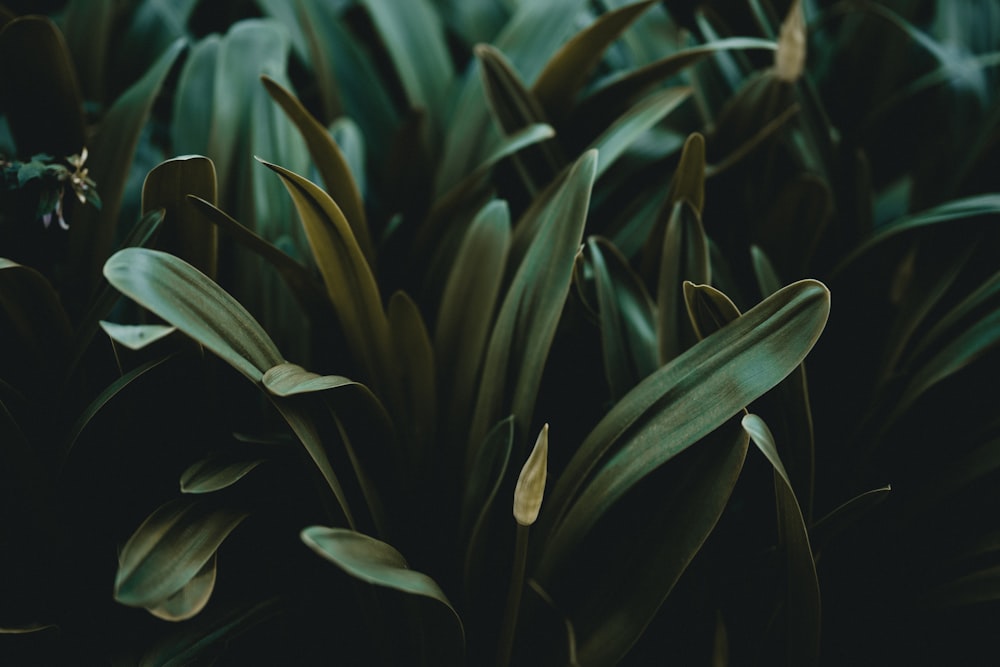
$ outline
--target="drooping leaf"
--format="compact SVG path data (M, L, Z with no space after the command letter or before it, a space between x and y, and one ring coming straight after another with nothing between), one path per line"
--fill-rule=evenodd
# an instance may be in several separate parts
M532 86L532 92L549 117L558 120L564 118L572 106L577 95L612 43L636 20L656 2L652 0L645 0L623 6L603 14L564 44L547 63Z
M593 525L620 497L655 468L707 435L788 375L800 363L821 333L829 312L829 292L820 282L807 279L790 285L696 345L643 381L612 408L579 447L555 486L539 527L545 544L539 571L552 572L572 551Z
M132 350L139 350L168 336L177 329L171 326L153 324L145 325L124 325L101 320L99 325L112 340Z
M184 156L165 161L149 172L143 184L142 199L142 209L144 213L158 209L164 209L166 220L157 242L159 248L183 259L214 279L217 271L217 229L202 218L203 213L189 201L188 195L196 196L213 204L217 201L216 175L213 163L207 158L200 156Z
M374 265L375 253L369 230L362 197L354 176L342 152L327 129L310 114L296 97L270 77L262 76L261 80L267 91L295 124L309 148L310 154L326 186L326 190L341 209L350 226L361 249L370 265Z
M213 455L194 463L183 472L180 478L180 489L182 493L192 494L209 493L223 489L233 485L252 471L264 461L260 459L237 459L231 456Z
M466 465L470 463L488 428L506 414L513 414L520 429L528 429L546 359L571 282L574 259L581 243L597 161L596 151L587 151L572 167L561 184L544 206L529 211L525 216L534 216L535 221L521 220L521 226L537 230L517 269L501 307L490 339L474 416Z
M464 653L464 632L460 618L445 594L434 580L422 573L410 569L404 557L390 545L357 532L338 528L312 526L302 531L301 538L310 549L355 579L431 602L427 607L432 613L421 618L426 630L423 647L440 661L434 664L460 664Z
M820 658L820 591L813 554L805 521L791 481L778 455L778 450L773 437L765 422L757 415L749 414L742 417L742 425L753 442L773 466L779 530L779 545L785 549L787 564L787 582L785 616L786 633L785 638L788 665L817 665Z
M211 560L221 544L247 515L230 509L213 507L197 499L181 498L163 505L147 518L128 540L119 557L119 566L115 581L114 596L117 601L130 606L153 608L160 606L195 578Z
M173 325L220 357L253 382L259 382L265 371L283 361L279 351L263 329L237 301L206 276L182 260L162 252L147 249L131 248L118 251L105 264L104 275L116 289Z

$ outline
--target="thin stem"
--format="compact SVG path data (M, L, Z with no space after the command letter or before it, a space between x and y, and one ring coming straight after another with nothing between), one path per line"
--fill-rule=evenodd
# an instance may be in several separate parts
M500 667L507 667L510 662L524 584L528 548L529 526L518 524L510 584L504 616L504 624L501 632L496 664Z

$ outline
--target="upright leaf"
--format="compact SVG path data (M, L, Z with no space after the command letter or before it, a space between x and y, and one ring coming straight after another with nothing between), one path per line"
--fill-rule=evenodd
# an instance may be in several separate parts
M685 350L692 342L693 338L683 296L683 282L688 281L696 283L709 283L711 279L708 242L700 217L691 204L684 200L675 204L664 233L657 285L659 360L661 364L666 363Z

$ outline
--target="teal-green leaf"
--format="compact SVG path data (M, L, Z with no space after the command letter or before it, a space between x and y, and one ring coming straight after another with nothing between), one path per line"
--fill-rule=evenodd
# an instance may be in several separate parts
M756 446L765 456L774 468L780 544L785 550L787 562L787 583L785 612L787 665L817 665L820 657L820 592L815 563L806 525L790 479L780 459L774 439L765 422L758 415L748 414L742 418L742 426Z
M789 286L764 301L655 372L619 401L592 431L573 456L550 495L550 502L543 511L538 530L545 545L540 567L542 572L551 573L569 556L597 520L636 483L658 467L723 424L794 370L818 339L829 315L830 293L823 284L813 280L804 280Z
M99 325L111 339L129 349L134 350L140 350L168 336L175 331L177 327L156 324L142 325L124 325L101 320Z
M273 342L243 306L205 275L184 261L160 251L136 248L118 251L105 264L104 275L116 289L168 322L210 350L252 381L259 382L264 371L284 361Z
M535 230L503 301L490 339L474 416L466 465L470 464L475 455L474 448L481 442L489 428L507 414L513 414L522 435L528 429L546 360L571 283L574 260L581 244L597 162L597 151L587 151L570 169L563 180L554 182L550 187L558 187L544 205L529 209L520 223L523 228Z
M147 518L128 540L119 557L119 565L115 580L114 598L127 606L154 608L162 604L195 578L213 557L220 545L247 515L230 509L213 507L197 499L181 498L163 505Z
M276 396L285 397L337 388L355 384L352 380L342 376L334 375L320 375L307 370L299 365L285 362L277 365L267 370L262 377L262 384L268 392Z
M213 122L215 81L218 57L222 38L217 33L207 36L193 45L180 72L173 100L170 131L173 148L178 154L196 154L209 152Z

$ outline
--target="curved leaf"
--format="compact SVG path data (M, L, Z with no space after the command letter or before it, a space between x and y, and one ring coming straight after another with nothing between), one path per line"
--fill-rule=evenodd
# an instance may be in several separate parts
M820 335L829 314L830 292L818 281L806 280L790 285L696 345L654 373L618 402L582 443L552 491L551 501L542 516L539 531L545 537L540 572L550 573L568 556L593 525L625 492L654 469L714 430L787 376L800 363Z
M286 362L276 365L265 372L261 380L262 384L267 391L276 396L283 397L338 388L357 383L345 377L334 375L320 375L307 370L296 364Z
M432 601L436 610L446 610L447 621L440 623L442 635L431 641L443 642L441 657L446 657L451 665L459 663L464 649L464 632L460 618L445 594L434 580L422 573L411 570L402 555L390 545L351 530L318 526L311 526L301 532L302 541L319 555L334 564L352 577L371 584Z
M197 500L182 498L163 505L147 518L128 540L120 555L114 590L115 599L128 606L158 608L195 578L212 559L220 545L247 515L230 509L214 508Z
M709 257L709 244L699 215L693 205L685 199L675 203L664 233L657 283L657 329L659 345L659 360L661 364L669 362L693 343L691 324L686 312L683 287L685 281L708 284L711 280L711 267Z
M361 193L345 157L327 129L312 116L294 95L271 78L265 75L260 78L267 91L295 124L302 136L331 198L338 204L350 226L361 249L370 265L374 265L375 252L370 234Z
M208 602L214 589L217 573L217 554L213 553L211 557L192 579L175 593L160 603L147 608L152 615L163 620L172 621L183 621L191 618L199 614Z
M395 381L399 384L402 403L396 407L401 432L408 438L413 462L421 469L430 461L430 444L434 439L438 408L434 351L423 318L418 307L405 292L397 291L390 299L387 311L389 326L394 352Z
M193 494L209 493L223 489L233 485L252 471L263 462L261 459L243 460L216 455L203 459L188 467L182 474L180 478L180 489L182 493Z
M647 10L655 4L655 0L645 0L623 6L603 14L564 44L548 61L532 87L532 92L549 117L559 119L565 117L571 108L578 93L594 70L600 63L606 51L623 32Z
M719 290L708 285L696 285L689 281L684 281L683 286L684 300L690 321L699 340L706 338L740 316L740 312L731 299Z
M205 275L179 258L154 250L132 248L118 251L105 264L104 275L115 288L203 345L253 382L259 382L266 370L282 362L282 357L273 342L243 306Z
M804 518L789 477L779 457L777 447L769 428L761 418L752 413L742 417L742 426L754 443L773 466L779 530L779 541L786 551L787 565L787 583L785 615L786 623L786 654L789 665L815 665L819 663L820 609L820 592L815 563Z

